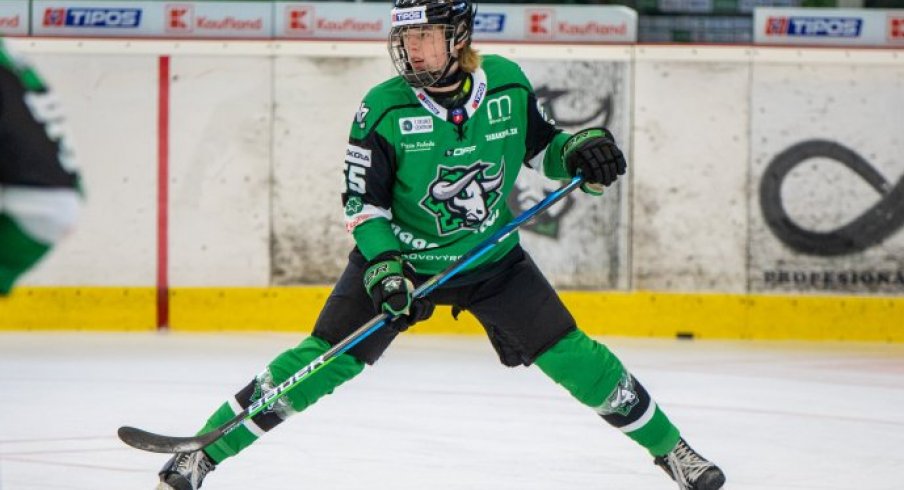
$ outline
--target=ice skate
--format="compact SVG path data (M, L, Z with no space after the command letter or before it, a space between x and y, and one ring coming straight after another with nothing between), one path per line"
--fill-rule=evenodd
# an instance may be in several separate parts
M188 453L177 453L169 460L159 472L160 481L156 490L196 490L200 488L205 477L208 473L214 470L216 465L211 461L203 451Z
M672 479L678 483L680 490L718 490L725 484L725 476L721 469L695 452L682 438L673 450L664 456L656 457L654 462L664 470Z

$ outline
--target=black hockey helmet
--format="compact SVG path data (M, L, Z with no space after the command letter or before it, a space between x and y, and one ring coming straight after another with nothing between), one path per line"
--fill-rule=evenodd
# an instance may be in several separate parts
M450 71L457 60L454 54L454 47L462 42L466 45L470 43L476 6L471 0L394 0L391 18L391 29L389 39L389 50L396 69L399 73L411 86L420 88L431 86L450 75ZM426 26L443 26L446 44L446 63L440 70L417 70L412 65L403 39L406 32L422 29Z

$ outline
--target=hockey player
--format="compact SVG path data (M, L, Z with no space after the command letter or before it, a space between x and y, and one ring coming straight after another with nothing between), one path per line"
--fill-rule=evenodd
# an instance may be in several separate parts
M72 152L64 135L64 123L59 106L45 84L35 71L12 55L0 39L0 297L9 294L16 280L43 257L53 245L70 231L76 220L80 206L77 174L72 165Z
M721 488L725 479L721 470L692 449L638 381L605 346L585 336L538 268L520 246L517 234L510 235L463 273L435 291L429 299L412 299L413 285L442 270L513 218L505 203L521 168L526 166L554 179L569 179L579 171L587 180L583 190L597 195L626 171L626 164L612 134L604 128L590 128L571 135L557 130L539 109L529 81L515 63L498 56L480 57L470 46L474 8L470 0L394 0L389 48L399 76L374 87L365 97L352 124L345 160L346 191L343 196L347 227L357 245L317 321L310 337L275 358L266 368L211 416L201 433L221 425L381 311L401 315L395 323L376 332L287 393L271 409L255 417L202 451L177 454L160 470L161 489L195 490L214 467L237 453L293 414L301 411L376 361L400 331L431 316L434 302L469 311L481 322L503 365L535 365L574 396L651 453L655 462L683 489L710 490Z

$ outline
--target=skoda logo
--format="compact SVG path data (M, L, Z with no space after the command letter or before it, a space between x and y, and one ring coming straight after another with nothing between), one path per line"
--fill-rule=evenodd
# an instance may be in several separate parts
M411 131L413 128L413 123L409 120L407 120L403 122L402 125L404 131Z

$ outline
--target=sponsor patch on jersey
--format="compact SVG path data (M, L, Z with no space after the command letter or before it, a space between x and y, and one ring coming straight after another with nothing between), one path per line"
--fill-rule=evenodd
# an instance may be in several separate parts
M487 100L488 119L490 124L495 124L505 122L511 119L512 115L512 99L507 95L503 95L498 97Z
M403 149L405 153L414 152L429 151L433 150L435 146L435 142L431 141L417 141L419 142L413 143L400 142L400 144Z
M486 92L486 87L487 87L486 83L481 82L478 86L475 91L475 96L472 103L472 108L476 110L479 106Z
M401 134L409 134L428 133L433 131L433 118L429 116L419 117L400 118L399 123Z
M349 144L346 150L346 155L345 162L367 167L371 167L371 157L372 153L370 149L366 149L355 145Z
M518 127L512 127L502 131L491 133L485 135L487 141L493 141L513 136L518 134Z
M449 157L456 156L463 156L471 153L476 151L476 145L472 145L474 146L469 146L465 147L450 149L446 150L445 156Z
M363 130L366 126L366 117L370 110L363 101L362 102L355 116L355 120L359 126L359 128Z

